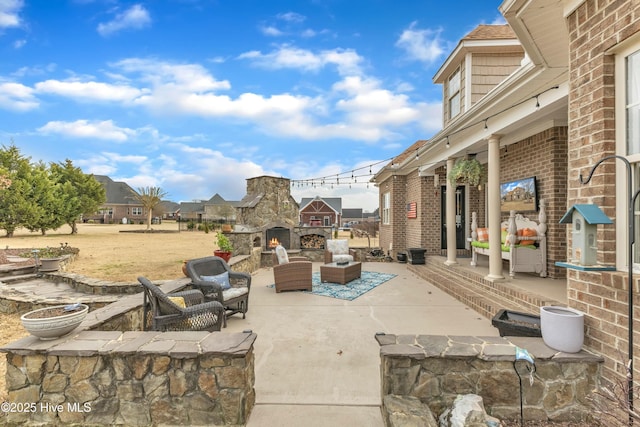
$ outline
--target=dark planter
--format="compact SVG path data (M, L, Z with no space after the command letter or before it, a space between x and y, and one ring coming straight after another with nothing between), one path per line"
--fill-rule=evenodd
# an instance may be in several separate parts
M420 264L425 264L425 255L426 249L422 248L409 248L408 251L408 259L409 263L413 265Z
M406 263L407 261L407 254L402 252L401 252L397 254L397 258L398 262L402 263Z
M541 337L541 323L540 316L502 309L492 318L492 325L497 328L498 328L500 336Z

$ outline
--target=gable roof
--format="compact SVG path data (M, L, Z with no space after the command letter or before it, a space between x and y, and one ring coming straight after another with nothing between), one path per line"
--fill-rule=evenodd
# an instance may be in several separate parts
M94 175L95 179L102 184L106 192L106 199L105 204L139 205L142 205L135 198L137 192L124 182L118 181L114 181L107 176L101 175Z
M508 24L500 25L488 25L484 24L478 26L459 41L457 46L441 66L433 78L433 83L443 83L462 62L466 54L472 52L478 52L487 53L492 52L499 53L518 52L524 54L524 49L512 28Z
M319 196L314 197L316 198L302 198L300 205L300 211L307 207L311 202L316 201L321 201L323 202L337 213L342 215L342 198L323 198Z
M511 39L517 39L516 35L512 28L508 24L498 25L493 25L481 24L461 39L464 40L488 40Z

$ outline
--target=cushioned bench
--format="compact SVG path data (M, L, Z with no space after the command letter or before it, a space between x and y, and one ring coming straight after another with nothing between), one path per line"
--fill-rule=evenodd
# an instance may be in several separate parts
M509 276L514 277L516 272L527 272L536 273L543 277L547 277L546 224L545 200L540 200L540 208L538 218L538 223L511 210L509 219L501 224L501 250L502 260L509 260ZM477 266L477 255L489 255L488 235L490 231L486 228L480 228L477 224L477 212L472 212L471 234L472 238L471 244L472 256L471 266Z

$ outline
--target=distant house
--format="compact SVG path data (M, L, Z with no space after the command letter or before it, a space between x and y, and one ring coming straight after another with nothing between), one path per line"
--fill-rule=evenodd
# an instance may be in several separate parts
M166 201L161 201L158 205L154 210L154 215L160 217L164 219L176 219L180 211L180 204L170 201L164 200Z
M305 226L331 226L341 224L342 212L342 198L321 198L319 195L314 198L303 198L300 203L300 223Z
M347 225L356 224L363 221L363 210L360 208L345 208L342 210L342 214L341 225L343 226Z
M229 221L234 221L236 216L236 208L239 202L235 201L227 201L217 193L207 201L181 202L179 206L181 220L192 220L197 222L208 221L216 221L220 220Z
M95 214L83 216L83 222L91 221L103 223L115 223L128 222L144 222L146 219L146 211L140 202L135 199L137 194L126 182L114 181L109 177L101 175L94 175L94 178L103 185L106 191L106 202L100 206Z

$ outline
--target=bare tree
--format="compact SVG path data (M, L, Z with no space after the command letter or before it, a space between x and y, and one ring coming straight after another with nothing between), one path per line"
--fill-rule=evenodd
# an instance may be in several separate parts
M151 223L153 214L153 210L162 200L162 198L166 197L168 193L164 192L160 187L138 187L138 193L134 195L135 199L140 202L147 211L147 230L151 230Z

